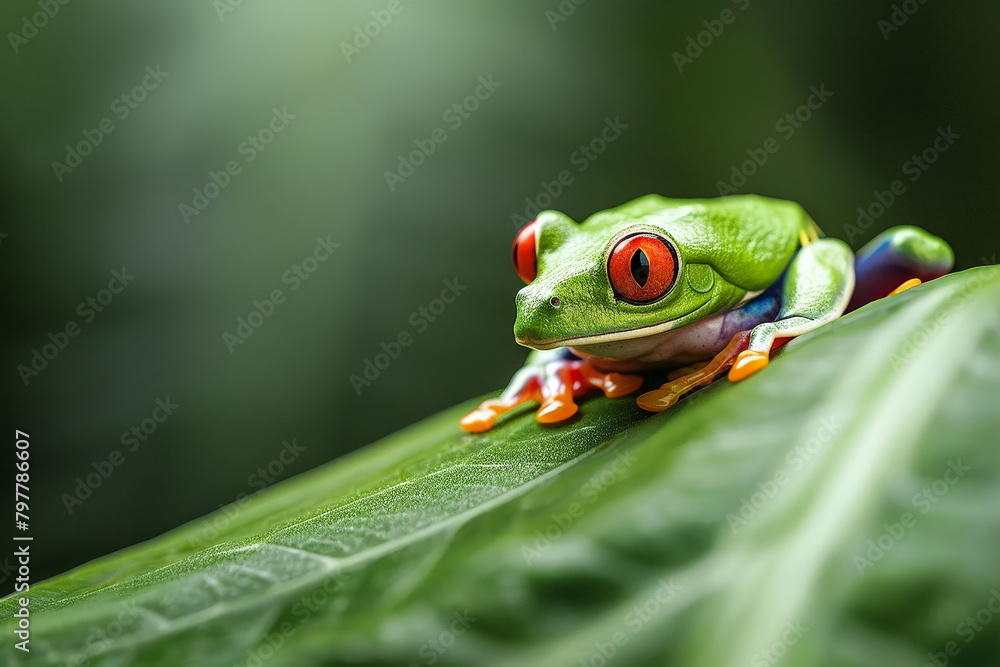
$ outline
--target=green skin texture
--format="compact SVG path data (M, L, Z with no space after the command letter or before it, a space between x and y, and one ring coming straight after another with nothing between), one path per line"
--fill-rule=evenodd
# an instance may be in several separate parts
M775 334L800 332L804 327L813 328L840 315L853 288L853 253L842 240L823 238L800 249L800 233L815 229L813 222L798 203L750 195L732 196L709 199L672 199L651 195L594 215L580 224L557 212L547 211L538 216L537 277L517 294L516 342L539 351L571 346L587 351L590 344L639 338L685 326L732 308L775 283L788 267L778 322L756 327L750 348L767 352ZM640 231L654 232L672 241L677 251L680 270L669 294L652 304L633 304L617 299L607 276L607 260L618 240ZM528 363L543 362L549 355L531 355Z

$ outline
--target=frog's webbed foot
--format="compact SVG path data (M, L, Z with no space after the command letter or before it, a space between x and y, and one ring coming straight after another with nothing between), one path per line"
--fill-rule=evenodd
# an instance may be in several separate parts
M583 359L575 369L580 375L582 380L594 388L601 389L607 398L616 398L633 393L641 387L643 380L642 376L614 372L604 373L596 369L589 360Z
M616 398L636 391L642 384L642 376L617 373L604 373L596 369L588 359L559 359L540 365L523 367L514 377L499 398L487 400L460 420L460 425L469 432L476 433L490 430L499 416L524 403L533 400L542 403L536 413L536 421L545 424L554 424L567 420L577 412L578 407L575 400L599 388L609 398Z
M637 403L642 409L653 412L664 411L673 405L685 394L697 387L709 384L723 371L736 363L742 352L746 351L749 344L751 330L739 332L732 337L726 347L709 362L699 369L672 379L658 389L647 392L638 397Z

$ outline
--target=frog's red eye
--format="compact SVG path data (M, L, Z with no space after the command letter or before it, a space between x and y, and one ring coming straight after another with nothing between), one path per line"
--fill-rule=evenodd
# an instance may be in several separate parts
M516 272L526 283L530 283L537 276L536 241L536 235L537 221L532 221L519 231L512 246L512 259Z
M638 304L648 303L661 298L669 291L675 281L677 264L673 250L666 240L658 236L643 233L630 236L619 241L612 251L608 261L608 274L611 285L617 297L622 300Z

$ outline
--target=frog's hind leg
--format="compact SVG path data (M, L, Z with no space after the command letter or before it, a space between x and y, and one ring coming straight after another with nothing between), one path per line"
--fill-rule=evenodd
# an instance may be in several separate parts
M750 338L751 330L736 332L725 348L706 364L680 369L668 375L668 382L657 389L644 393L637 398L637 403L642 409L653 412L663 411L675 404L685 393L709 384L736 361L740 352L746 349Z
M847 244L837 239L821 238L802 247L788 267L782 286L781 306L775 321L762 323L754 327L750 334L748 348L740 353L729 372L728 378L733 381L742 380L767 365L770 352L777 338L792 338L810 331L835 319L845 312L854 288L854 265L852 252Z
M941 239L913 226L898 226L884 231L859 251L855 263L856 287L848 308L849 312L875 300L897 292L900 287L907 288L946 274L953 266L954 256L950 247Z

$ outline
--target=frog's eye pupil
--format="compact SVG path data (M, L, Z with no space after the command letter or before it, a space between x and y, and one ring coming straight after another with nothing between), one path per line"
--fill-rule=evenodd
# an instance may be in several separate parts
M668 293L676 281L677 267L676 253L672 245L663 237L650 233L638 233L621 239L615 246L610 254L607 267L609 281L617 299L634 304L647 304L659 300Z
M536 254L537 232L537 221L532 221L519 231L512 246L512 261L516 271L525 283L531 283L537 275L537 259Z
M649 278L649 260L641 248L636 250L631 259L631 271L632 275L639 287L644 287Z

